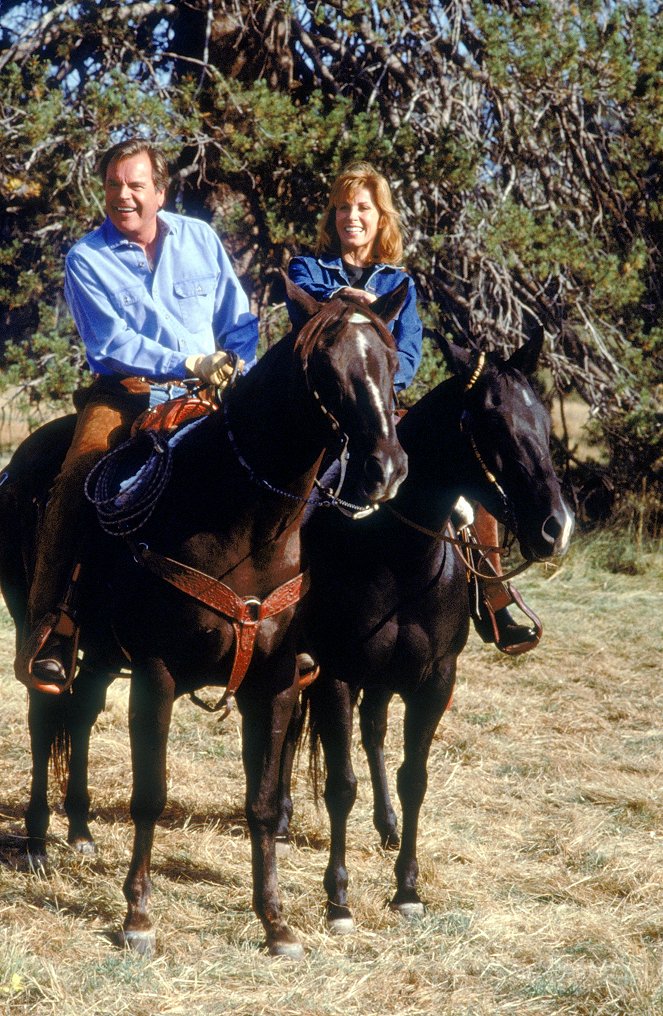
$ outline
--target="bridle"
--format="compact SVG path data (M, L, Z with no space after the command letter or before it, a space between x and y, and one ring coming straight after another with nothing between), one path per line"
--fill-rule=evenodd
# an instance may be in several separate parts
M481 561L485 561L489 552L504 556L509 554L514 538L508 539L508 528L505 532L504 546L498 547L447 535L451 523L446 523L443 531L432 530L409 519L396 510L393 506L386 504L387 510L404 525L438 542L442 542L452 545L466 569L479 578L495 579L494 572L486 573L475 566L471 558L472 552L478 552ZM460 431L468 440L471 449L486 480L497 496L502 506L506 518L510 519L513 513L510 499L499 483L494 473L490 470L480 452L473 434L470 429L471 417L470 411L466 409L460 415ZM464 394L472 390L481 376L486 362L486 352L480 351L473 371L463 390ZM506 581L521 573L529 567L532 562L526 561L500 576L500 581Z
M304 377L307 389L320 412L329 425L335 440L340 446L340 450L336 457L340 465L339 477L335 489L322 486L318 479L313 480L318 493L306 496L293 493L273 484L254 469L241 452L230 422L228 400L224 400L222 407L229 444L238 462L248 474L251 481L272 493L296 502L316 508L323 507L334 507L353 519L359 519L377 511L379 506L371 504L357 505L340 497L340 492L345 481L350 456L349 445L350 439L331 410L327 408L321 396L309 376L307 359L303 364Z

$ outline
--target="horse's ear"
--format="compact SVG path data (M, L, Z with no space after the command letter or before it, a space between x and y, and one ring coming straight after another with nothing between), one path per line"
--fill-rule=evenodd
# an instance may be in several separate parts
M383 321L387 324L394 320L400 311L405 301L409 285L408 279L404 279L395 289L379 298L369 305L371 312L377 315Z
M323 305L317 301L300 287L290 280L286 272L279 268L284 283L288 300L294 304L300 309L308 320L318 313Z
M511 356L507 362L507 366L513 369L516 369L528 376L534 372L542 349L544 337L544 328L538 324L536 332L525 344L517 349Z
M465 349L448 340L437 330L427 330L426 334L430 334L434 339L443 355L446 364L449 370L452 374L462 376L467 375L472 372L475 354L475 351L471 349Z

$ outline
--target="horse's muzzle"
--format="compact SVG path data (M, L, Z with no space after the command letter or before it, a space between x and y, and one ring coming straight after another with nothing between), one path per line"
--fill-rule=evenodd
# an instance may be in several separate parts
M372 502L382 502L392 499L396 494L400 485L407 476L407 458L404 452L400 451L400 454L374 455L368 456L365 462L361 481L367 499Z
M519 540L522 552L527 559L541 561L564 556L568 550L575 523L574 516L564 501L561 497L559 507L552 511L536 529L532 528L529 533L519 534Z

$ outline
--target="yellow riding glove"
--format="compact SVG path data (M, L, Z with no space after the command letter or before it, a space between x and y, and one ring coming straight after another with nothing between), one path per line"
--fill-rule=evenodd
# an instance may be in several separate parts
M185 364L188 374L210 384L220 388L225 387L232 376L235 368L234 360L224 351L218 351L210 355L198 354L187 357ZM238 363L238 370L244 365L241 359Z

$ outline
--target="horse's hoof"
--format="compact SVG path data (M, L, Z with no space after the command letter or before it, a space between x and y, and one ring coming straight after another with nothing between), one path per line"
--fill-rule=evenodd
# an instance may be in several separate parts
M289 855L291 850L291 845L287 837L277 837L275 841L275 852L277 858L283 858Z
M45 852L32 852L28 851L20 855L17 864L18 871L29 873L40 877L47 875L48 865L48 858Z
M351 911L348 906L336 904L328 900L326 910L326 925L329 932L334 935L346 935L352 933L355 929L354 920Z
M381 843L382 848L386 850L398 850L400 847L400 837L397 831L391 831L382 836Z
M96 845L93 840L82 839L71 842L70 845L76 853L86 856L92 856L96 855Z
M137 954L145 957L150 958L154 955L156 946L156 935L153 930L147 931L127 931L123 929L117 934L117 941L120 946Z
M339 936L352 934L355 930L355 925L352 916L347 917L331 918L327 918L327 929L330 934Z
M290 942L282 942L274 943L269 946L269 954L273 957L280 957L292 960L299 961L303 960L305 955L302 945L296 941Z
M405 902L399 903L391 901L390 905L390 909L399 914L406 919L414 919L423 917L425 912L424 904L420 901L414 902Z

